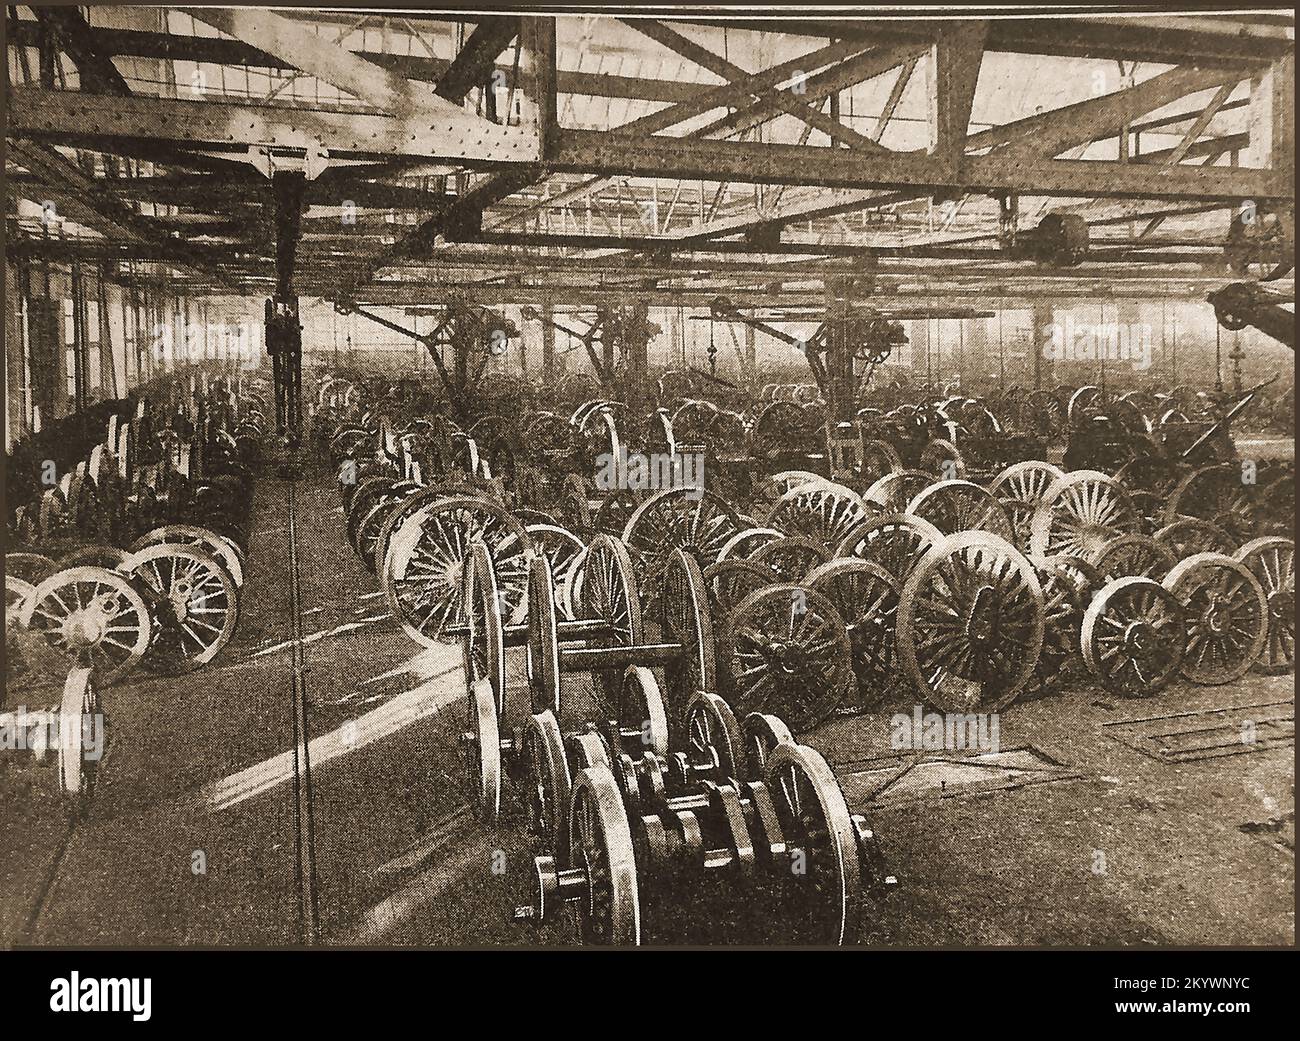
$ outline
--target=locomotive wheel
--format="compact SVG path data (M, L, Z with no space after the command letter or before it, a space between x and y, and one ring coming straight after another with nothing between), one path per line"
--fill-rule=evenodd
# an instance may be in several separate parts
M1126 577L1109 582L1096 594L1085 612L1081 632L1081 648L1086 665L1106 689L1118 695L1132 697L1154 695L1167 686L1179 673L1186 650L1187 634L1184 612L1178 598L1154 580L1140 577Z
M895 630L899 593L898 581L881 565L855 558L837 558L815 568L805 577L807 586L825 595L845 622L849 637L860 702L864 704L878 703L897 680Z
M860 896L861 880L855 829L842 792L828 764L818 752L806 745L786 743L776 746L767 764L765 783L774 802L793 865L802 861L803 872L792 870L789 896L783 902L783 909L793 914L793 933L786 942L842 944L851 939L852 913Z
M767 565L746 559L721 559L703 571L713 618L724 625L735 606L751 593L779 581L774 571Z
M562 864L567 858L569 836L567 810L571 804L571 779L562 736L556 717L548 710L528 717L522 730L520 755L523 765L522 797L528 829Z
M387 521L399 505L418 491L420 487L413 482L399 482L391 486L389 491L357 522L353 545L364 567L372 574L376 574L377 548L381 534Z
M506 677L501 596L496 583L495 568L486 546L479 541L472 547L469 565L466 569L463 590L467 631L461 642L464 671L468 682L486 681L492 691L498 715L505 715Z
M1010 703L1031 675L1042 645L1045 607L1043 593L1031 563L1008 542L985 532L972 531L946 536L936 543L912 572L902 589L897 618L898 654L908 677L929 703L948 712L995 711Z
M1185 516L1208 520L1220 527L1239 543L1248 541L1256 532L1259 497L1256 487L1243 482L1241 468L1234 462L1199 468L1181 480L1165 503L1162 519L1167 525Z
M1032 519L1035 511L1045 496L1047 489L1065 475L1059 468L1048 462L1032 460L1014 464L1001 472L991 484L989 490L1002 504L1010 518L1015 536L1014 542L1022 552L1028 552L1030 547Z
M773 751L782 743L794 743L794 739L784 721L773 714L754 712L746 716L741 726L743 747L742 762L743 781L758 781L762 779Z
M471 796L470 803L477 817L489 825L498 821L501 805L501 755L499 721L494 693L486 680L480 679L472 682L466 696L466 728L461 737L462 757Z
M864 523L849 533L836 549L835 556L840 557L852 556L878 564L886 569L901 584L927 551L944 536L931 522L909 514L897 513L882 516Z
M717 562L733 559L745 559L751 557L754 551L769 542L783 537L783 533L774 527L745 527L731 537L720 549Z
M1184 559L1168 573L1162 584L1182 601L1187 620L1187 647L1181 670L1183 677L1197 684L1218 685L1234 681L1247 673L1266 647L1268 636L1269 604L1263 588L1247 566L1223 554L1203 553Z
M900 513L905 511L908 503L918 494L933 483L933 475L918 469L902 469L886 475L870 486L863 497L868 506L874 502L884 513Z
M904 512L928 521L943 534L952 534L960 531L983 530L1009 541L1015 539L1011 520L997 499L978 485L968 481L954 479L937 482L916 495L909 503Z
M1108 542L1095 559L1095 566L1105 580L1122 577L1141 576L1161 581L1179 560L1169 547L1151 536L1143 534L1120 535Z
M1084 470L1070 473L1055 482L1045 493L1031 523L1031 546L1034 557L1040 558L1060 554L1079 556L1092 561L1115 536L1137 531L1141 520L1122 485L1109 476L1098 471Z
M580 772L573 786L568 825L568 864L583 870L587 886L578 904L578 922L580 935L585 943L619 946L637 945L640 940L640 913L636 866L630 829L619 791L611 771L605 767L594 767Z
M75 815L82 815L93 794L100 756L90 757L83 745L86 721L100 716L102 710L100 696L94 681L94 669L89 667L76 667L69 671L64 687L59 712L59 734L57 772L60 788Z
M789 489L778 501L766 518L766 524L787 534L805 536L825 545L835 545L854 527L868 516L869 512L858 494L846 486L828 481L821 481Z
M669 753L669 729L665 707L658 684L651 669L641 666L630 665L624 672L617 705L617 718L620 729L638 729L641 734L641 751L663 756Z
M703 569L717 559L723 545L744 526L730 505L713 493L685 488L660 491L649 498L635 510L623 531L623 540L644 565L641 585L648 598L652 598L658 590L658 582L671 550L680 548L691 554Z
M691 763L697 766L710 767L716 771L715 780L719 783L733 783L740 775L743 765L743 735L735 716L727 702L717 695L699 691L692 698L684 714L685 750Z
M627 548L622 541L607 535L600 535L595 538L588 548L584 562L578 610L581 619L601 619L607 628L606 634L587 642L589 646L628 646L644 643L644 628L636 572ZM614 704L618 695L619 676L601 670L592 674L598 689L604 695L606 705Z
M1176 559L1180 560L1197 553L1213 552L1231 555L1236 552L1237 544L1229 534L1216 524L1197 518L1185 518L1166 525L1155 532L1154 538L1170 549Z
M676 661L665 666L664 672L671 698L678 699L678 705L669 708L680 709L680 701L694 692L715 690L717 685L715 639L706 585L698 563L683 550L675 550L671 556L664 574L662 601L664 608L664 633L667 641L681 643L682 653Z
M1254 665L1256 671L1268 674L1286 673L1294 668L1295 587L1293 539L1277 536L1265 536L1247 543L1238 550L1235 558L1249 568L1260 584L1268 600L1269 612L1268 640L1260 657Z
M380 582L394 616L411 639L428 647L443 641L448 626L465 621L461 615L464 568L474 541L482 540L492 553L498 587L509 603L521 605L533 546L523 526L499 504L471 496L452 496L438 500L412 513L393 535Z
M551 565L553 579L558 589L568 583L571 572L586 548L585 544L578 536L561 526L551 523L530 523L525 526L535 552L546 557ZM568 620L573 619L561 597L556 600L561 616Z
M1021 697L1028 695L1038 697L1050 692L1058 686L1064 669L1077 652L1085 602L1083 587L1076 574L1059 557L1042 563L1036 568L1044 599L1044 633L1042 646L1032 674Z
M346 531L350 544L357 549L357 533L360 523L380 501L386 498L388 493L398 482L396 475L382 475L368 478L356 486L352 491L345 506L346 518Z
M853 680L851 647L844 622L823 594L794 584L778 584L753 592L731 613L722 642L724 667L722 671L724 697L735 710L745 714L755 711L777 711L796 733L806 731L832 713L848 694Z
M19 623L23 628L40 636L46 643L68 655L80 666L95 668L103 683L108 684L125 676L140 663L149 646L152 633L151 617L144 600L127 579L118 573L94 567L79 567L58 572L40 583L24 603Z
M544 556L536 556L530 562L527 592L528 607L527 626L527 673L532 706L537 713L548 710L559 713L561 686L559 656L558 628L554 600L554 584L549 562Z
M189 672L214 659L230 640L238 623L238 591L232 578L216 557L195 546L157 543L130 554L121 567L138 585L150 605L153 632L142 666L150 671L171 674Z
M788 536L771 541L758 548L750 557L751 562L768 567L776 577L777 582L801 583L807 573L830 559L830 552L822 541L804 536Z
M136 540L127 548L133 553L158 543L195 545L219 559L238 588L242 588L244 581L244 554L237 544L228 537L199 526L178 524L155 528Z

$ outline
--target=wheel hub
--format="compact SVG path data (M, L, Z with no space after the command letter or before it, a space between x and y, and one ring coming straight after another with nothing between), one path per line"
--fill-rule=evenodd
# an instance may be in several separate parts
M772 666L785 675L792 675L801 671L807 661L807 655L802 646L794 643L783 641L775 641L769 644L767 657Z
M1270 617L1279 621L1293 616L1295 612L1295 599L1293 590L1276 589L1268 594L1267 599Z
M1215 635L1220 635L1227 631L1231 623L1231 613L1226 605L1214 599L1209 605L1203 617L1206 628Z
M102 612L92 607L74 612L66 621L64 627L64 634L70 645L81 648L93 646L104 638L108 619Z
M1129 657L1141 660L1147 660L1156 652L1155 629L1147 620L1139 619L1130 623L1124 632L1123 645L1126 653Z

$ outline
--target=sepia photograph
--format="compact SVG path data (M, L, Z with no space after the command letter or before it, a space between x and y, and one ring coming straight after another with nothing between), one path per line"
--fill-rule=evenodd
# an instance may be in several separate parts
M661 948L924 950L962 953L1004 949L1218 953L1134 974L1113 956L1089 998L1110 1013L1250 1014L1251 994L1230 957L1294 946L1295 12L1278 6L470 6L466 8L97 4L5 7L5 684L0 713L0 948L50 967L29 999L47 1013L104 1011L147 1021L171 951ZM99 974L69 951L121 953L120 970Z

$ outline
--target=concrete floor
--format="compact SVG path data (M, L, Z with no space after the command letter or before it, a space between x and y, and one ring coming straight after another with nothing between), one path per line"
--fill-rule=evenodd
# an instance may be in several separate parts
M835 764L852 806L869 816L900 884L886 900L862 906L864 943L907 945L1037 944L1060 945L1289 944L1294 942L1294 678L1253 676L1224 689L1180 686L1143 702L1118 700L1077 677L1064 692L1006 710L999 739L1012 768L996 770L993 763L908 766L911 759L953 759L944 753L891 754L889 717L909 704L829 723L807 738ZM53 770L11 753L0 754L0 945L291 946L300 938L293 766L289 589L285 576L286 485L268 474L259 485L240 628L218 663L182 680L136 678L105 693L111 737L86 819L70 828L55 796ZM450 647L420 653L388 618L382 596L347 546L336 493L320 478L298 483L307 691L310 700L316 858L322 942L353 945L485 945L572 942L563 925L539 929L510 922L511 909L526 900L532 857L513 828L484 829L467 809L454 739L462 724L459 651ZM1254 751L1233 744L1240 721L1269 718ZM1122 721L1226 708L1228 712L1121 726ZM31 691L8 691L9 704L44 702ZM1199 759L1198 746L1224 746Z

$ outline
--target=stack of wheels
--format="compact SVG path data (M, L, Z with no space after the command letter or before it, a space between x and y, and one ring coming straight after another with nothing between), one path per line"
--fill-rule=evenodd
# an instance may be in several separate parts
M53 788L61 798L70 817L77 818L84 814L91 801L103 752L106 723L95 669L85 666L74 666L50 683L26 691L24 701L50 696L48 707L36 708L24 703L0 709L0 729L10 736L9 748L28 752L39 766L52 765Z
M468 546L481 539L497 572L503 626L522 627L528 615L528 572L539 555L551 561L558 623L579 621L588 549L604 535L622 544L637 580L643 627L662 627L674 598L663 594L669 562L679 550L696 562L716 629L716 690L741 712L778 712L801 734L837 711L862 711L909 694L945 711L991 710L1057 689L1085 670L1119 691L1135 685L1101 665L1105 599L1085 635L1085 615L1109 583L1136 578L1161 585L1179 563L1201 552L1248 556L1247 543L1274 533L1291 478L1266 474L1257 489L1226 464L1184 470L1153 484L1158 468L1129 461L1117 476L1024 459L993 472L994 443L1017 431L1036 442L1065 432L1068 416L1098 411L1094 388L977 400L929 387L830 431L816 403L776 390L735 425L722 422L727 412L698 399L670 400L634 417L623 404L592 396L572 410L528 412L515 424L534 453L523 466L499 406L460 428L441 417L390 419L349 382L322 383L329 414L342 420L331 440L352 545L379 580L395 616L412 639L429 646L453 638L467 626L464 595ZM604 492L591 478L593 462L631 445L671 456L698 444L709 459L742 457L757 477L747 484L676 487L646 495L631 490ZM1253 565L1269 606L1265 641L1238 640L1234 653L1261 658L1259 668L1286 668L1292 653L1291 632L1281 606L1292 593L1271 558ZM1154 403L1128 395L1109 403L1110 419L1124 429L1147 431ZM784 454L774 446L812 434L826 443L806 455L819 469L767 471ZM497 477L477 438L508 461ZM1191 633L1192 654L1223 641ZM1164 634L1170 619L1150 618L1152 632Z
M148 532L125 550L97 546L60 561L35 554L6 555L7 632L17 653L7 672L11 684L35 681L60 663L93 668L102 687L118 682L138 668L163 675L189 673L218 658L237 628L245 561L242 548L227 536L197 526L171 525Z
M472 804L487 823L514 817L536 843L533 902L517 916L545 922L570 913L583 942L627 945L645 942L756 942L843 943L853 938L865 891L890 882L866 820L851 814L834 774L818 752L795 741L779 717L754 712L741 725L727 702L704 685L712 682L711 630L699 569L685 552L674 553L665 586L673 600L667 613L681 624L646 643L630 560L621 542L602 535L589 548L580 587L578 618L559 619L554 577L545 556L535 556L529 570L527 624L505 623L492 556L481 542L474 548L465 589L466 728L461 739ZM505 650L525 647L529 679L526 691L506 688ZM575 672L589 673L596 687L594 700L570 684L561 698L561 676ZM763 901L763 936L745 932L746 925L756 901Z
M42 491L12 515L13 544L55 558L83 551L88 561L111 559L113 548L125 547L160 526L198 522L229 537L242 546L248 545L247 517L251 508L252 475L245 461L261 432L254 418L240 418L230 434L221 422L208 418L202 403L166 414L154 408L146 397L137 400L134 418L109 417L103 438L60 477L52 464L41 468Z

